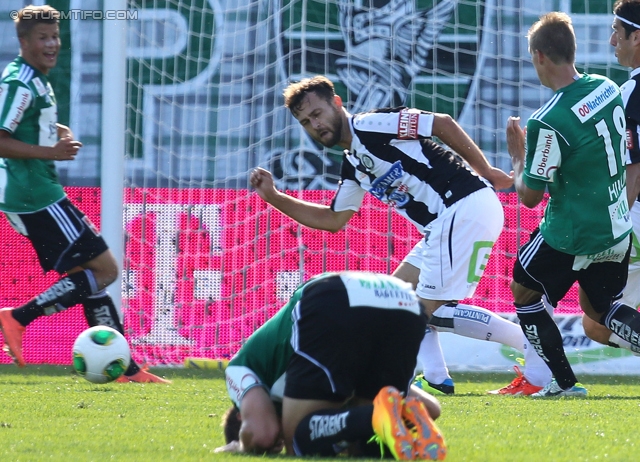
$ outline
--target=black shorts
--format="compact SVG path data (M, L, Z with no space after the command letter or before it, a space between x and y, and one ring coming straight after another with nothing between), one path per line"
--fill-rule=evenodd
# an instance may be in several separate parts
M84 264L108 250L108 246L96 228L86 216L65 197L59 201L38 212L30 213L6 213L8 220L14 229L28 238L36 252L42 269L47 272L53 269L60 274L65 273L73 268Z
M284 395L291 398L325 400L339 402L353 396L372 400L383 386L393 386L403 392L407 391L414 374L418 351L426 330L426 318L424 314L419 315L403 309L387 309L368 307L351 307L345 290L327 290L325 279L324 286L316 284L306 288L298 308L293 311L294 321L292 337L295 352L289 362Z
M538 228L531 233L530 241L518 251L518 257L515 263L513 273L513 281L525 287L545 294L551 304L555 307L576 281L587 296L592 305L597 312L601 313L609 309L612 301L620 297L627 281L629 259L631 247L631 239L629 239L629 247L622 262L607 262L591 263L587 268L576 271L573 267L575 256L551 248L544 240Z

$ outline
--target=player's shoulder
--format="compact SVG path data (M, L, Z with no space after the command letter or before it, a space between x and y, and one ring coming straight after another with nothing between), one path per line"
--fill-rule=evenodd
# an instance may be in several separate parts
M381 108L378 108L363 112L358 113L353 116L354 124L356 126L363 125L371 125L375 121L380 121L385 119L389 117L397 117L397 114L402 111L408 109L405 107L385 107Z
M7 65L2 74L2 83L10 86L14 86L26 88L32 90L32 86L38 82L42 83L39 78L36 70L19 57Z
M400 106L396 107L386 107L376 108L366 112L360 113L363 114L387 114L398 113L402 111L407 110L408 108L404 106Z
M607 77L597 74L583 74L578 80L567 86L558 90L542 107L532 114L530 120L534 126L538 124L549 125L561 131L560 127L570 130L574 130L571 126L577 124L581 125L587 120L591 119L594 114L599 112L606 107L613 109L614 105L622 105L622 98L620 89L616 83ZM567 117L567 113L572 113L576 117Z
M640 68L633 70L629 79L620 86L624 105L628 114L631 112L638 114L640 111Z
M611 86L618 88L617 84L607 76L595 73L585 73L580 76L579 82L584 85L590 86L597 87L603 84Z
M617 83L608 77L603 75L595 74L587 74L590 79L588 80L589 84L585 90L585 93L587 93L581 101L596 108L601 105L605 106L611 103L618 103L622 100L621 90Z
M605 104L620 96L620 87L612 80L606 76L598 74L587 74L585 73L574 83L557 91L556 95L560 95L560 100L562 104L575 104L576 100L581 103L592 104Z

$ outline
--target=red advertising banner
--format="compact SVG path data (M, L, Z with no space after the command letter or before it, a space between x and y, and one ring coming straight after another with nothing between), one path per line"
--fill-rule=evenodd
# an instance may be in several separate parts
M255 194L245 190L209 189L149 189L125 190L124 218L125 242L122 294L125 328L135 359L152 364L181 364L185 356L230 357L250 334L282 306L297 285L311 276L325 271L362 270L390 273L421 237L412 225L383 204L369 197L344 230L335 234L302 227L268 206ZM513 313L509 284L511 271L517 250L540 220L541 208L531 210L518 206L516 194L499 193L506 215L505 228L487 264L485 274L471 303L499 312ZM54 273L44 275L27 240L12 230L5 218L0 220L0 306L19 306L51 285L59 276ZM78 334L87 327L80 307L73 307L64 312L39 319L26 328L24 353L27 363L71 364L71 345ZM68 196L99 226L100 188L67 188ZM315 202L328 204L334 193L330 191L304 191L290 193ZM555 312L559 314L578 313L577 295L574 288Z

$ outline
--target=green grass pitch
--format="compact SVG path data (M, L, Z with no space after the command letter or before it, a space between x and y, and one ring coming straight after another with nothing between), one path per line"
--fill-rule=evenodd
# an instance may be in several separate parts
M172 385L142 384L116 384L94 385L75 375L70 367L29 365L25 370L4 364L0 369L0 461L205 461L228 460L241 462L255 459L259 457L212 453L223 442L220 417L229 405L222 372L176 368L153 370L174 381ZM514 377L509 374L454 374L457 395L440 397L443 411L438 423L444 434L449 448L448 461L628 461L636 458L640 450L640 380L636 377L612 377L590 376L579 378L589 391L587 399L533 400L529 398L485 395L486 390L503 386ZM281 457L275 459L306 460Z

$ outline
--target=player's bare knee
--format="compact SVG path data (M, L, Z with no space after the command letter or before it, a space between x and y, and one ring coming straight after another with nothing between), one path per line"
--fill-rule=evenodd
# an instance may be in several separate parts
M431 418L435 420L440 417L442 410L441 405L438 399L432 395L419 388L412 384L410 388L408 394L417 398L422 402Z
M520 289L522 286L513 280L511 280L510 285L510 289L514 297L516 303L519 303L518 297L520 294Z
M117 266L114 271L111 269L99 271L93 270L92 271L98 286L98 290L104 289L117 280Z
M611 333L609 329L587 316L583 314L582 324L583 322L583 329L586 336L590 339L599 343L606 345L608 344Z
M529 289L518 283L512 280L510 284L510 288L514 298L514 303L522 305L527 305L538 302L542 299L542 293Z
M105 288L117 280L119 273L119 269L116 261L109 250L87 263L84 267L92 271L100 290Z
M436 400L435 399L424 403L428 413L433 420L435 420L439 418L441 414L441 407L440 403Z
M112 267L108 268L102 278L104 282L105 286L105 287L115 282L118 276L118 269L117 265Z

